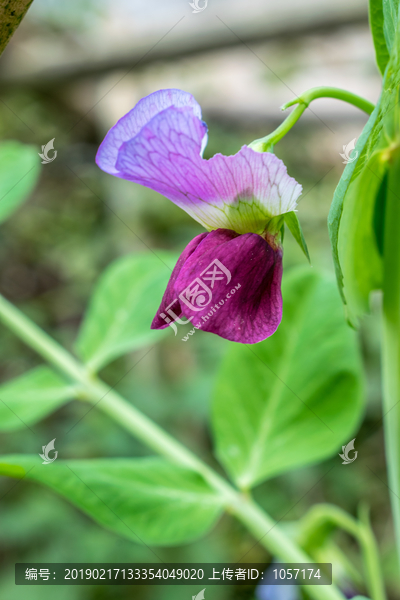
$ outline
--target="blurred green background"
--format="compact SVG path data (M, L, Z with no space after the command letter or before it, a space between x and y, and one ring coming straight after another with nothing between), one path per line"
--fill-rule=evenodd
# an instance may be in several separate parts
M193 15L187 2L171 2L169 10L159 2L145 6L143 2L71 2L66 4L37 0L0 61L0 137L41 146L55 137L56 161L43 166L40 181L29 201L2 226L0 238L0 292L70 349L93 286L103 269L119 255L167 248L179 252L202 228L168 200L145 188L104 175L94 164L96 150L108 128L143 96L162 87L178 87L193 93L203 107L203 116L209 127L209 143L204 156L235 153L243 145L273 130L282 118L278 106L309 87L323 84L340 85L376 101L380 84L368 30L366 0L349 7L342 1L332 13L327 2L308 2L301 8L283 0L280 5L251 1L246 9L237 0L216 2L199 15ZM58 496L31 483L0 480L0 599L66 599L151 598L155 600L186 599L196 592L188 587L14 587L14 563L31 561L148 562L156 560L151 550L105 531ZM255 498L276 518L292 522L316 502L332 502L355 514L361 499L368 501L392 598L399 595L385 467L380 403L379 296L359 332L368 383L367 411L357 439L358 459L351 467L343 466L337 456L322 464L277 477L255 489ZM170 334L128 372L148 350L135 352L110 364L102 373L103 378L117 389L144 412L214 465L208 419L214 378L229 342L200 331L186 345ZM350 107L320 100L275 150L304 189L298 212L311 255L312 267L333 271L326 221L332 195L344 167L339 154L343 146L359 135L367 117ZM74 401L35 426L36 436L27 429L0 436L1 453L39 453L38 441L60 437L59 453L66 457L142 456L148 451L96 409L64 438L63 434L85 414L87 408ZM234 561L248 552L245 560L269 561L272 557L235 521L225 515L213 532L199 542L179 548L157 548L156 553L166 562ZM3 327L0 340L1 381L6 381L41 363L39 358ZM207 586L210 598L254 598L253 589ZM284 269L306 261L288 232L285 238ZM347 535L336 536L345 554L358 563L356 545ZM229 34L221 20L236 34Z

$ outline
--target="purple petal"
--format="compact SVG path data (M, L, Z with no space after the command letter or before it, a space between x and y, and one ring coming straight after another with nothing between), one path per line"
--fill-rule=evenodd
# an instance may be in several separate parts
M161 304L152 322L151 329L163 329L168 326L171 321L175 321L176 317L180 317L182 313L179 302L176 297L174 286L177 278L186 261L205 237L209 234L203 233L194 238L186 247L180 256L174 268L161 302Z
M139 101L133 109L118 121L116 125L110 129L98 150L96 160L99 167L106 172L117 176L121 176L115 166L120 148L123 143L135 137L143 127L157 114L171 106L180 107L191 107L194 115L201 120L201 108L191 94L177 89L168 89L166 90L161 90L151 94Z
M166 196L183 209L208 230L220 228L230 229L239 233L262 233L271 217L295 210L302 188L294 179L288 176L285 165L272 153L258 153L245 145L235 156L225 156L218 154L207 161L201 157L207 135L207 127L191 104L183 107L172 105L159 112L133 133L124 129L124 141L119 128L115 135L110 131L100 148L97 159L98 165L106 171L148 187ZM109 165L109 153L112 157L112 171Z
M282 253L280 248L273 248L259 235L250 233L239 235L232 231L218 229L205 236L180 264L179 274L174 274L174 280L169 287L169 298L173 298L172 287L175 293L177 316L190 318L194 326L216 334L226 339L242 343L254 343L264 340L275 332L281 320L282 312L281 282L282 272ZM153 329L156 322L157 316L153 323Z

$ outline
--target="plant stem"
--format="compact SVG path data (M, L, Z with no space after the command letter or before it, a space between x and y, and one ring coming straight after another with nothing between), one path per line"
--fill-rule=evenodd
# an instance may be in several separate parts
M379 557L375 539L370 526L367 509L364 505L360 511L360 521L358 521L350 515L338 507L328 504L321 504L312 508L300 522L300 533L298 538L302 546L307 546L307 542L316 532L320 528L329 523L345 531L357 540L362 550L364 566L365 576L369 593L371 596L372 600L386 600L386 595L380 565Z
M391 156L387 188L384 235L383 313L382 359L383 379L383 404L386 454L390 494L398 555L400 560L400 409L400 237L399 233L400 213L400 204L398 194L400 182L400 151L398 147Z
M0 320L26 343L45 359L74 381L79 383L85 392L86 399L111 417L151 449L161 455L199 473L223 499L226 510L235 515L271 554L286 562L313 562L309 556L279 528L272 518L250 499L237 490L227 481L184 446L138 410L109 386L92 374L61 346L15 307L0 295ZM343 596L336 586L309 586L304 586L312 600L345 600Z
M210 486L222 496L226 510L236 516L272 555L277 556L283 561L292 562L313 562L311 558L277 527L273 519L249 498L238 491L216 472L189 450L130 404L122 397L103 382L96 378L86 387L90 401L98 403L100 408L147 446L159 454L181 465L196 471L207 481ZM318 591L316 586L304 586L312 599L319 600L343 600L341 593L334 587L325 587L323 592Z
M281 125L270 134L262 138L255 140L249 144L249 147L258 152L263 152L272 151L275 144L283 138L290 130L300 118L307 108L308 106L301 102L296 107L281 124Z
M321 98L331 98L341 100L351 104L365 112L369 115L373 112L375 106L365 99L355 94L339 88L329 87L313 87L293 100L282 106L282 110L285 110L291 106L297 104L296 107L279 127L275 131L268 135L252 142L249 146L255 150L261 152L272 151L275 144L284 137L299 119L312 101Z
M358 523L359 531L359 540L363 553L365 569L365 574L372 600L386 600L386 594L382 575L380 567L379 553L374 535L370 525L368 508L365 505L361 507L359 516L361 521Z
M51 363L72 379L76 381L82 381L86 373L85 367L78 362L75 358L12 304L0 295L0 321L10 329L22 340L46 360Z

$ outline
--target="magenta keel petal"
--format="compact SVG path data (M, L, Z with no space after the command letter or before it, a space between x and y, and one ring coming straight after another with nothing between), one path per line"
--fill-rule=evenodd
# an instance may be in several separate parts
M194 238L185 249L180 256L174 268L166 290L163 296L161 304L157 313L152 322L151 329L162 329L168 326L172 322L176 321L182 314L179 302L175 294L174 285L179 274L186 261L195 250L199 244L207 235L207 233L202 233Z
M218 335L229 340L244 343L254 343L264 340L275 332L281 320L282 312L281 282L282 272L282 253L280 248L273 249L260 235L250 233L241 235L229 230L220 229L207 234L180 264L176 274L174 271L174 282L170 281L168 293L174 291L180 311L177 317L190 319L194 326Z

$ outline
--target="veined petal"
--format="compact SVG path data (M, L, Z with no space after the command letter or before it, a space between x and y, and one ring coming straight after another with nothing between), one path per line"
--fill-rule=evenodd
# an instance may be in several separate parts
M207 131L206 126L195 114L191 107L180 108L170 107L153 117L134 138L121 145L116 164L119 176L151 188L167 197L183 209L208 230L221 228L230 229L239 233L262 233L271 218L294 210L302 188L293 178L289 177L284 163L272 153L259 153L245 146L234 156L217 155L206 161L201 155L204 141Z
M122 177L115 166L119 149L123 143L134 138L145 125L157 114L171 106L180 107L188 106L192 108L193 114L199 119L201 119L201 108L192 95L186 92L176 89L168 89L155 92L140 100L132 110L119 120L115 126L111 128L100 146L96 157L96 161L99 167L106 172L114 175Z

